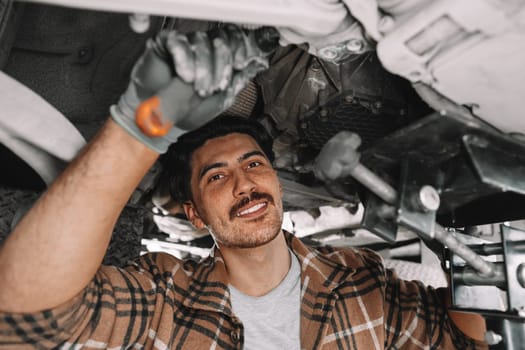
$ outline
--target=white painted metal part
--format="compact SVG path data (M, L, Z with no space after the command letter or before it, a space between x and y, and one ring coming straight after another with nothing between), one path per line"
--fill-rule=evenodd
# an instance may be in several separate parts
M129 22L131 29L137 33L144 33L149 29L150 25L150 16L146 14L144 14L134 13L129 16Z
M356 228L360 226L363 217L364 207L360 204L357 211L352 214L343 206L336 207L326 206L320 207L320 216L315 218L305 211L293 211L284 213L283 222L283 229L291 232L298 237L306 237L317 233L338 230L345 228Z
M69 120L40 96L22 84L0 71L0 103L2 110L0 117L0 143L2 143L21 158L37 172L46 184L50 184L63 169L76 155L85 144L84 138Z
M411 16L406 17L379 42L377 49L380 60L386 69L413 82L421 82L428 85L458 104L472 107L473 113L504 132L525 133L525 119L523 115L523 99L525 89L525 6L517 7L514 12L489 0L443 0L432 2Z
M377 50L379 58L386 69L413 82L423 83L460 105L472 107L473 113L504 132L525 134L525 119L522 114L522 98L525 94L525 3L518 0L509 1L491 0L369 0L220 0L28 0L34 2L77 8L130 13L136 13L238 23L252 25L265 25L277 27L284 43L308 43L310 53L317 55L324 52L333 55L330 49L361 40L366 51L368 43L363 37L363 27L368 36L378 40ZM388 21L382 20L379 9L386 13Z
M348 12L342 2L337 0L260 0L254 1L236 0L104 0L28 0L31 2L62 6L67 7L127 13L137 13L215 21L254 25L265 25L292 29L304 35L320 36L330 34L340 30L342 24L348 16Z

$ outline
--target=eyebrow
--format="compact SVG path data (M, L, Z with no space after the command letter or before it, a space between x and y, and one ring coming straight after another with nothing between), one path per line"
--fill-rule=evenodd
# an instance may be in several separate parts
M227 163L223 162L216 162L202 167L199 173L199 180L203 178L207 172L208 172L213 169L227 166ZM237 160L239 163L251 157L256 155L264 157L266 156L261 151L255 150L246 153L240 156Z
M253 150L255 151L248 152L238 158L238 162L241 162L253 156L259 155L260 156L265 157L265 156L262 152L258 150Z
M205 174L211 170L217 168L224 167L228 164L227 163L221 162L216 162L202 167L199 173L199 180L201 180L204 176Z

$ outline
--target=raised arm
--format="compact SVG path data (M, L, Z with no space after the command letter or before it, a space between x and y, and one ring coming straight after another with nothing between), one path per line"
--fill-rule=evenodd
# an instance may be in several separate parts
M32 312L52 308L69 300L80 292L90 281L99 267L109 242L112 230L120 212L137 184L157 158L181 134L205 123L230 105L236 93L259 71L267 67L267 61L260 51L252 49L257 47L251 37L236 27L227 27L212 34L200 33L185 35L165 31L153 40L149 41L146 50L133 69L130 84L116 105L111 108L112 117L76 159L50 187L22 220L0 248L0 312ZM155 96L154 113L162 112L168 125L175 124L164 137L147 137L135 124L135 111L145 100Z
M80 155L61 175L33 207L10 235L0 249L0 298L0 307L1 311L22 312L38 311L56 306L75 296L91 279L100 265L110 239L113 227L129 196L147 170L157 158L158 154L127 134L122 128L112 121L108 121L93 140Z

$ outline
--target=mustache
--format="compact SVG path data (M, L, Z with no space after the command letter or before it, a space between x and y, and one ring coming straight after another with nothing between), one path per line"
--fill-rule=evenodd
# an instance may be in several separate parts
M243 198L233 205L230 211L230 219L233 219L241 208L249 204L250 202L255 200L266 199L269 203L274 204L274 200L272 196L270 194L257 192L253 192L248 196Z

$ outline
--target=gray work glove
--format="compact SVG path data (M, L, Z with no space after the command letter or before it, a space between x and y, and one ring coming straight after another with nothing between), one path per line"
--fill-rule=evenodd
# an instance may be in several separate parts
M236 95L260 71L268 68L267 52L263 52L258 46L253 32L246 32L235 26L229 25L210 32L199 32L188 34L182 34L175 31L163 31L147 42L145 51L132 69L130 84L116 105L111 106L110 110L112 118L134 137L157 152L164 153L179 136L204 124L232 105ZM154 118L146 119L163 126L165 135L157 136L148 135L148 127L138 121L145 106L154 106L151 113L146 112Z

